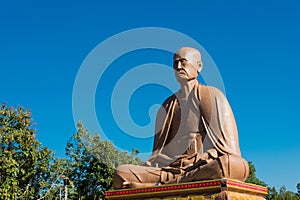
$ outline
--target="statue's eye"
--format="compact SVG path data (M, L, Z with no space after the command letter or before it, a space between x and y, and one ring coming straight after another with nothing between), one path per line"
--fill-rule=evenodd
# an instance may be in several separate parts
M187 62L187 60L186 59L182 59L180 60L181 64L186 64Z

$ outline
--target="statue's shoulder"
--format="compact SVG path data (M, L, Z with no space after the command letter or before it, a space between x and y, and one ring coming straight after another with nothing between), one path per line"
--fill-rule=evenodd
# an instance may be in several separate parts
M208 86L200 84L199 84L197 89L196 94L199 100L203 99L203 98L212 100L213 99L217 99L221 100L226 99L226 98L222 92L217 88L212 86Z

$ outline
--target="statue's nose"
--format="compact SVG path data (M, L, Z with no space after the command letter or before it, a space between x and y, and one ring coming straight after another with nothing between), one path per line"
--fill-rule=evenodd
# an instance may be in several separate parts
M181 61L179 61L177 67L178 70L182 69L182 66Z

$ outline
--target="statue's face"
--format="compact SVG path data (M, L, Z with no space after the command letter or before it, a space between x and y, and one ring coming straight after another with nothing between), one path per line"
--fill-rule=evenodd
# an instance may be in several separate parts
M175 53L174 58L174 62L173 66L175 73L176 78L179 82L192 80L197 78L199 72L201 68L199 65L200 59L200 55L198 51L188 48L182 48Z

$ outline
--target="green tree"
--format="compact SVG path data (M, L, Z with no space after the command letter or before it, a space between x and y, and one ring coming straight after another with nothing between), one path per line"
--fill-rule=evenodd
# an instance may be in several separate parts
M38 199L40 195L43 195L50 185L49 180L51 168L51 162L53 162L53 154L51 150L42 146L35 137L35 131L33 128L31 116L29 111L21 107L16 108L7 106L6 104L1 104L0 107L0 199Z
M285 186L282 186L279 191L279 196L278 194L277 198L273 198L271 199L278 200L300 200L300 198L296 193L289 191L287 191Z
M267 194L266 199L270 199L269 200L273 199L275 199L273 200L278 199L278 193L275 187L271 187L273 188L268 188L268 196Z
M277 191L275 187L269 188L269 192L267 196L266 197L267 200L300 200L299 194L298 196L296 193L289 191L287 191L285 186L282 186L279 191L279 194Z
M300 198L297 194L290 191L287 191L285 186L282 186L280 189L279 194L277 191L275 187L268 187L268 194L266 197L267 200L300 200ZM249 176L245 182L250 183L252 183L257 185L266 186L267 188L267 184L263 181L259 180L256 176L256 171L255 167L252 162L248 162L249 166Z
M246 181L245 182L250 183L257 184L255 185L267 186L267 184L263 181L259 180L256 176L256 170L254 165L251 161L247 163L249 164L249 175Z
M112 177L114 169L119 165L125 163L141 164L142 162L137 156L139 150L133 150L131 154L117 150L111 142L101 140L98 134L91 135L84 127L80 121L78 124L78 132L74 134L68 142L66 148L66 154L69 160L70 165L67 175L74 184L74 190L71 192L70 197L76 199L98 199L104 197L104 192L109 189L112 189Z
M65 158L56 158L52 164L51 162L51 168L50 175L48 181L48 186L43 195L38 200L46 199L50 199L54 200L56 199L60 199L60 189L64 189L64 180L62 177L69 173L69 168L70 164L68 160ZM74 192L74 185L71 181L68 187L68 191L72 193L73 190Z

